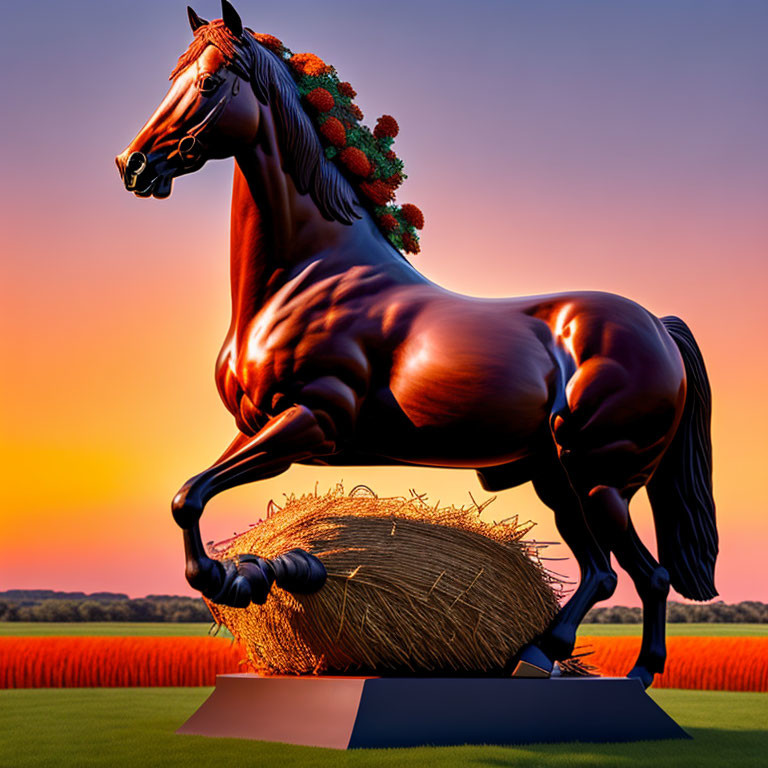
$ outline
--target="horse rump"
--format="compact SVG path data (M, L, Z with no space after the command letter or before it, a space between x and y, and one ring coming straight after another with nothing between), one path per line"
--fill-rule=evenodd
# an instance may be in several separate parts
M711 406L711 391L703 357L691 331L683 321L672 315L660 319L681 353L687 378L687 391L683 414L674 438L647 487L655 523L659 560L669 573L672 586L686 598L703 601L718 595L714 583L714 570L718 549L718 537L712 488Z

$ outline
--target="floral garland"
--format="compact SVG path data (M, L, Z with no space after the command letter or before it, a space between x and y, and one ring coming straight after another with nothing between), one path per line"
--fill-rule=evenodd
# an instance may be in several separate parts
M411 204L398 205L394 203L396 190L405 178L403 163L391 148L399 129L397 122L391 115L380 116L373 131L360 122L363 118L361 110L353 101L357 93L348 82L340 81L335 70L316 55L309 53L293 53L272 35L255 33L249 30L259 43L276 54L289 65L308 113L313 116L320 135L325 145L325 156L343 165L354 180L359 191L370 201L375 219L380 229L394 247L407 253L416 254L420 251L417 231L424 227L424 217L419 208Z

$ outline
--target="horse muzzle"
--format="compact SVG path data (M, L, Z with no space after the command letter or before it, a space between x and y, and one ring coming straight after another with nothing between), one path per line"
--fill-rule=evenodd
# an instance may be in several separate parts
M148 197L152 195L158 198L164 198L170 195L172 184L172 178L168 175L160 174L153 170L145 154L137 151L130 152L127 150L115 158L118 169L126 189L141 197Z

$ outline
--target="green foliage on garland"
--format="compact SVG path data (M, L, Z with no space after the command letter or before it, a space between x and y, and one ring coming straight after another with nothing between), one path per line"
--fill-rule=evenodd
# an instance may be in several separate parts
M389 115L382 115L373 131L361 122L364 116L352 99L357 95L349 83L340 81L335 69L313 54L305 53L295 54L277 39L269 35L252 33L257 41L274 52L286 62L293 75L307 113L312 116L324 147L325 156L345 169L348 177L359 191L361 199L367 203L380 229L392 245L399 250L414 254L419 252L419 238L417 232L423 225L423 216L415 205L400 206L394 203L395 192L405 178L404 165L391 148L398 131L397 121Z

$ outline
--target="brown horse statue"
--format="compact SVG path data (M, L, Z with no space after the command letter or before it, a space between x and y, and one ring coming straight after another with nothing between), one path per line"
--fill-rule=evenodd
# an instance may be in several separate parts
M580 565L580 583L546 631L524 648L509 670L518 676L546 676L573 651L577 628L591 606L613 594L617 579L609 554L630 574L642 601L644 621L641 651L631 674L648 686L665 663L665 607L670 584L685 597L704 601L716 595L713 577L718 542L711 486L710 391L702 356L688 327L677 317L658 318L629 299L602 292L578 292L504 299L483 299L452 293L426 279L385 238L345 168L330 159L285 61L243 26L234 8L223 0L223 19L208 22L189 12L195 39L174 73L167 96L117 161L125 187L140 197L168 197L174 177L195 171L211 158L235 157L231 228L232 321L215 369L218 389L237 426L236 438L215 463L186 482L172 501L173 517L183 530L188 583L214 601L236 607L264 601L271 582L255 557L221 563L206 556L198 524L207 501L227 488L281 474L294 463L322 465L413 465L474 469L484 489L496 491L531 481L540 499L553 510L559 531ZM647 485L657 530L658 562L639 539L627 510L631 498Z

